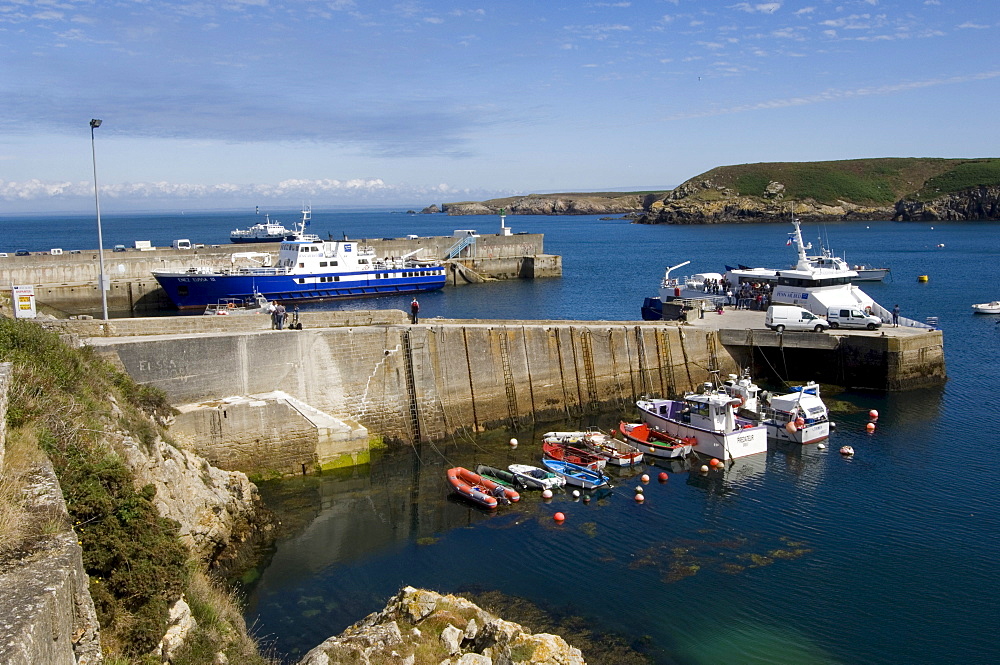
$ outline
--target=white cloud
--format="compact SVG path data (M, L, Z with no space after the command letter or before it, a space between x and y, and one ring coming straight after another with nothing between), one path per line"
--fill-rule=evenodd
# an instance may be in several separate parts
M754 4L743 2L732 6L732 8L751 13L758 13L773 14L782 7L781 3L777 2Z
M664 118L662 120L673 120L720 116L755 111L802 106L874 96L886 95L926 88L1000 78L1000 70L983 72L972 75L933 79L846 90L828 90L817 94L799 97L774 99L751 104L678 114Z
M966 22L957 26L958 29L988 29L992 26L970 22Z

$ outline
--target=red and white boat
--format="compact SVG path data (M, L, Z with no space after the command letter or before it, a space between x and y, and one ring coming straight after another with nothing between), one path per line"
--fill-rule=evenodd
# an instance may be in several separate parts
M455 467L448 470L447 475L448 481L455 493L486 508L493 509L501 502L510 503L519 501L519 494L514 490L474 473L463 467Z
M577 445L602 457L609 463L616 466L630 466L638 464L642 461L642 452L636 446L616 438L595 428L591 428L585 431L571 432L551 432L546 434L543 440L569 443L573 445Z
M694 437L679 437L651 428L647 423L628 423L621 421L619 431L640 450L652 457L665 458L682 458L690 454L697 441Z
M555 460L564 461L596 471L603 470L608 462L605 458L580 446L580 441L576 441L576 446L550 438L548 434L543 438L542 446L544 457Z

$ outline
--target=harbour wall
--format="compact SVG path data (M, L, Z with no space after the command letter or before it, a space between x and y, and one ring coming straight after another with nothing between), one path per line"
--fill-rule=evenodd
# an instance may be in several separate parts
M108 311L114 317L145 316L175 309L151 274L152 270L184 270L190 267L229 267L233 252L267 252L276 260L279 243L263 243L251 245L215 245L185 250L161 248L115 252L106 249L104 253L105 270L109 276ZM67 316L83 314L101 316L101 295L97 285L99 258L98 250L84 250L79 253L64 253L60 255L34 254L24 257L10 256L0 259L0 290L9 294L10 284L35 286L37 303L53 312ZM557 277L562 275L561 257L544 254L544 236L540 234L516 234L511 236L483 235L452 260L455 267L450 270L448 284L458 286L484 279L503 279ZM419 249L421 257L443 259L459 239L444 236L408 239L357 239L362 243L371 245L378 256L401 256Z
M636 398L644 394L673 394L696 387L708 378L710 368L733 373L738 368L719 343L717 331L684 329L674 324L623 322L449 322L414 325L374 325L294 331L251 331L216 334L90 339L139 382L163 389L175 405L200 404L227 396L258 395L280 391L322 412L390 441L416 442L440 439L465 429L480 430L613 408L631 412ZM282 459L280 472L298 472L302 464L311 470L320 460L316 451L295 460L276 449L271 455ZM363 463L368 450L368 441L348 441L335 453ZM256 446L261 433L243 428L247 446ZM220 451L207 457L224 468L232 468ZM217 426L240 427L227 417L213 420ZM295 436L288 445L302 450L301 437ZM280 437L271 437L274 447L286 445ZM216 436L210 431L203 431L204 439Z

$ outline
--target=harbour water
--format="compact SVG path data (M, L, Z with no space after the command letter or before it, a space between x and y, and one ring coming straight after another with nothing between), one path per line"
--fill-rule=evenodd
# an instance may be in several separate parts
M1000 537L998 402L990 385L1000 367L1000 317L972 315L970 304L1000 298L1000 226L987 223L849 223L803 226L804 237L816 244L821 230L849 262L889 265L892 281L862 286L879 302L917 320L936 315L945 334L948 383L940 388L892 394L846 392L829 396L855 408L833 414L838 426L826 449L781 445L708 476L681 468L651 467L643 505L633 500L637 477L625 477L587 503L559 494L548 504L531 492L519 503L489 515L449 497L444 472L449 466L538 461L540 433L550 429L596 425L609 429L635 411L599 415L568 423L539 423L534 431L465 432L452 441L386 450L368 466L345 473L263 484L263 493L290 527L257 579L248 579L246 620L289 661L377 608L403 584L440 590L498 590L556 611L580 616L596 628L624 635L658 664L997 663L995 590L1000 584L996 550ZM514 231L544 232L546 251L563 256L562 279L516 281L446 289L420 298L424 317L626 320L637 319L643 297L655 294L665 267L691 259L690 271L720 270L726 263L782 267L794 261L793 249L784 245L790 225L644 226L590 217L507 217ZM450 234L454 227L496 232L497 218L315 211L313 232L358 238ZM222 244L231 228L252 224L252 216L205 214L188 226L172 217L168 237L157 237L164 222L138 216L116 232L104 227L108 245L146 238L165 246L175 237ZM66 219L47 218L32 233L45 235L44 249L66 236ZM406 303L380 299L309 307L404 307ZM874 434L864 431L872 407L881 413ZM852 459L837 454L842 445L854 446ZM550 519L557 510L568 516L561 526ZM14 235L6 252L29 240ZM666 484L655 480L661 469L670 473Z

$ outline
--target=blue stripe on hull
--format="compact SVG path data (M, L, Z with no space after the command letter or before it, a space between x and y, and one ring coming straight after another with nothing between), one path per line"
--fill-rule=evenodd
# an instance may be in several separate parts
M295 280L309 275L290 276L284 275L277 276L213 275L171 276L155 275L157 280L172 302L180 309L203 308L224 298L249 298L257 291L269 300L304 302L418 293L440 289L445 285L446 278L443 274L436 276L426 276L411 278L369 279L350 281L299 284Z

